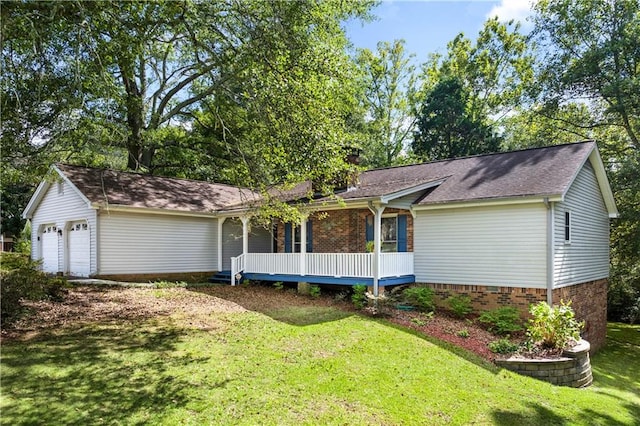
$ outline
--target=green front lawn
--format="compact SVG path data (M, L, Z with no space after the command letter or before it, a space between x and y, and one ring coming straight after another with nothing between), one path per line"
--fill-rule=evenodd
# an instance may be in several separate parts
M25 342L3 342L0 411L2 424L22 425L31 424L247 424L314 424L441 424L558 425L633 424L640 418L640 352L637 342L638 326L612 325L612 329L624 329L593 360L595 384L587 389L560 388L502 370L468 353L386 323L327 306L293 305L254 311L208 314L205 323L181 315L143 320L72 325Z

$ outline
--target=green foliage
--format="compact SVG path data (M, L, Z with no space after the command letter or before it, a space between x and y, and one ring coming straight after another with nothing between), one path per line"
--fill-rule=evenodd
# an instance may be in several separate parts
M486 116L476 117L468 110L471 94L457 78L450 78L438 82L435 86L427 95L419 112L412 146L414 153L428 160L438 160L499 151L500 141L490 126L486 124Z
M160 280L162 281L158 281L151 283L153 284L155 288L159 289L172 288L180 287L184 288L188 286L188 284L184 281L174 281Z
M507 338L502 338L495 341L490 342L488 345L490 351L494 353L505 355L510 354L515 352L519 349L518 345L512 342Z
M0 316L3 324L9 324L16 320L24 312L24 308L21 304L21 300L39 300L46 299L56 301L62 301L67 291L67 283L65 279L57 277L50 277L38 270L39 263L31 261L28 256L17 253L2 253L0 260L1 267L0 272L0 280L2 284L0 288Z
M367 292L367 286L363 284L357 284L353 286L353 293L351 297L352 302L357 309L363 309L367 304L367 298L366 294Z
M462 329L455 333L459 337L466 338L470 337L470 333L469 333L468 329Z
M273 282L273 287L277 290L283 290L284 286L283 282L279 281L274 283Z
M321 294L321 291L320 286L316 285L312 285L311 287L310 285L309 293L311 297L315 298L319 298Z
M455 295L447 298L447 303L450 309L455 315L459 317L463 317L469 314L473 311L471 304L471 297L467 295Z
M512 333L517 332L522 330L520 314L517 308L508 306L507 306L483 312L478 319L478 321L488 325L489 330L500 335L506 335Z
M426 312L430 312L435 311L434 295L435 295L434 291L430 287L422 286L416 286L414 287L410 287L406 289L402 292L402 296L406 302L413 305L417 308L421 310Z
M532 317L529 321L527 328L527 334L530 340L533 344L548 348L562 349L573 340L578 341L583 324L575 320L575 315L571 306L571 302L565 304L562 300L559 306L550 306L545 302L541 302L531 305L530 310Z
M363 164L369 168L374 168L395 165L411 137L414 119L411 112L416 108L412 105L416 85L415 66L410 63L414 55L406 55L404 40L396 40L392 43L386 42L378 42L376 53L366 49L359 50L356 61L363 76L364 92L364 101L367 119L364 126L365 140L362 144L363 152Z
M14 246L14 251L23 254L30 255L31 251L32 241L31 243L32 235L32 229L30 220L26 220L25 224Z

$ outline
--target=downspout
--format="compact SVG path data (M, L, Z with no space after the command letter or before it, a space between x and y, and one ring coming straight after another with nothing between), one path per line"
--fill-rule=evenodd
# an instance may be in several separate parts
M555 203L549 201L548 197L544 197L544 203L547 209L547 275L546 279L547 299L547 304L551 307L553 304L554 269L554 254L555 238L554 221L555 211L554 207Z

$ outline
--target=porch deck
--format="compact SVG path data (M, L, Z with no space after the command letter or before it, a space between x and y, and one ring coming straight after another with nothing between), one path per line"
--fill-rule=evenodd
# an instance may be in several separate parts
M233 258L231 272L232 284L235 284L235 276L239 273L246 278L258 280L292 282L304 282L324 284L353 285L359 284L373 285L377 276L378 286L383 286L410 283L415 281L413 266L413 252L395 252L393 253L380 253L378 258L372 253L249 253Z

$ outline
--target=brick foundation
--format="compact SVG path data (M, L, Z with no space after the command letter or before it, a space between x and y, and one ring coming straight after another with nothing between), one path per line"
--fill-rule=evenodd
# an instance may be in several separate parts
M608 279L601 279L553 290L553 303L557 304L562 300L566 302L571 301L577 320L586 322L581 336L590 343L591 351L595 352L605 345L606 337L607 289ZM495 309L502 306L514 306L520 310L523 318L528 318L529 305L547 300L546 289L504 287L498 287L479 285L466 285L434 284L428 283L428 285L435 290L437 306L448 308L445 300L453 295L466 295L471 297L473 310L477 312Z

